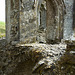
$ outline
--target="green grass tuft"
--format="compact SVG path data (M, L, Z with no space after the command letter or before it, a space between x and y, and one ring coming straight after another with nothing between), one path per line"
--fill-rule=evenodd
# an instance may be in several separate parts
M3 37L5 37L5 22L1 22L0 20L0 38Z

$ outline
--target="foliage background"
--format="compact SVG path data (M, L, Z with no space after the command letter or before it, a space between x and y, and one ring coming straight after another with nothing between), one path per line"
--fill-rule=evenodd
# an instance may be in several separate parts
M5 22L0 21L0 38L5 37Z

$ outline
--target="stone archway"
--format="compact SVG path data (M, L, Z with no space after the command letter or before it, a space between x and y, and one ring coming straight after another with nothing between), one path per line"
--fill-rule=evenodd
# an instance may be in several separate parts
M46 37L47 43L51 43L55 42L53 43L61 41L62 38L63 40L63 32L62 34L63 30L63 26L64 14L64 5L63 1L59 0L60 1L56 0L47 0L47 26Z

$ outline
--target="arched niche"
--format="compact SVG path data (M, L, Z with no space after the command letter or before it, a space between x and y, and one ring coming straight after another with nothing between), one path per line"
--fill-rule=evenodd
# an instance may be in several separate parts
M47 19L47 23L46 26L47 24L46 35L46 39L47 43L55 43L60 42L63 37L63 32L62 34L63 30L63 22L62 24L64 17L63 18L64 14L64 5L63 1L59 0L60 1L56 0L46 0L47 4L46 3L47 9L47 16L46 21Z

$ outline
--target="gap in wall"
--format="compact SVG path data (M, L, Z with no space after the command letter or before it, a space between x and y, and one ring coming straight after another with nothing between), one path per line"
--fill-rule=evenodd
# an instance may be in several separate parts
M5 38L5 29L6 31L5 24L5 0L0 0L0 38Z

